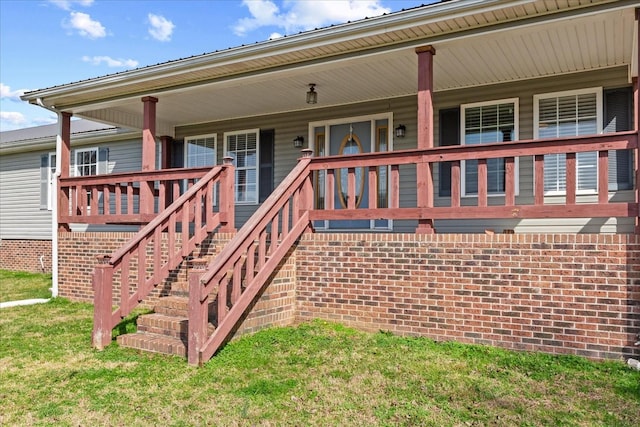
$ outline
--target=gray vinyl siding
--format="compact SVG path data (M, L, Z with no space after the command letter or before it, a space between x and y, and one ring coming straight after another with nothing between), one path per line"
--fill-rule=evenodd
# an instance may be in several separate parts
M51 239L51 211L40 208L40 163L41 155L56 152L52 142L51 149L3 155L0 156L0 238L7 239ZM71 172L72 176L76 150L87 148L109 148L108 173L113 173L141 170L141 143L140 139L128 140L78 146L72 146L71 161ZM106 229L102 226L73 225L72 230L93 230ZM109 230L130 231L132 227L123 226L115 227L110 225Z
M307 147L308 123L350 117L392 112L394 122L389 126L396 127L399 123L406 126L406 138L394 138L393 145L395 150L415 148L417 144L416 119L417 103L415 95L401 98L282 114L185 126L176 129L176 140L192 135L217 134L218 148L217 159L223 159L224 133L246 129L275 129L275 157L274 186L278 185L294 166L300 154L299 150L293 147L292 140L299 135L304 135ZM439 145L439 110L459 106L463 104L511 98L519 98L519 139L533 139L533 96L537 94L594 87L610 88L628 86L626 67L614 68L510 83L434 93L434 126L435 144ZM444 220L436 222L436 231L441 232L484 232L487 228L499 233L508 228L520 232L632 232L634 219L615 219L510 220ZM519 171L520 187L516 203L530 204L533 199L533 164L531 156L519 158ZM400 203L404 207L416 206L416 195L415 190L416 174L414 166L401 166ZM236 224L240 227L257 208L257 204L236 206ZM394 221L394 232L414 232L416 221ZM633 200L633 191L617 192L616 199ZM448 205L448 198L435 197L436 206ZM434 169L434 189L438 189L439 175L437 165ZM489 204L503 204L503 197L490 197ZM476 204L475 198L463 198L462 204Z
M51 150L0 155L0 239L20 239L51 240L51 211L40 209L40 169L41 155L54 151L53 147Z

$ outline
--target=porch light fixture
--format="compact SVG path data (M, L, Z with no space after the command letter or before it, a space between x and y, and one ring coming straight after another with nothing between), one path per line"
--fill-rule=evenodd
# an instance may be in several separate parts
M395 136L399 138L404 138L406 133L406 128L404 125L400 124L395 129Z
M309 86L309 91L307 91L306 96L306 103L309 104L316 104L317 102L317 92L315 92L315 83L310 83Z
M293 139L293 144L295 148L302 148L303 144L304 144L304 140L303 136L297 136L297 137Z

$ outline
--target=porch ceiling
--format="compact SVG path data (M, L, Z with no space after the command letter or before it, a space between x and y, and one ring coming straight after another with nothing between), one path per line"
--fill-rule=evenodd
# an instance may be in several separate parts
M566 16L551 22L532 22L526 25L505 25L499 28L458 32L454 34L425 36L424 26L411 29L417 36L385 49L366 49L322 60L302 59L307 52L299 52L302 61L293 67L281 66L264 70L247 71L243 76L211 78L208 83L199 82L163 90L147 91L125 98L95 104L79 105L72 109L75 115L133 128L140 128L142 108L140 97L144 95L156 96L159 100L157 107L158 133L172 135L175 126L331 106L417 94L417 57L413 48L431 43L436 49L434 61L434 83L436 92L610 67L623 66L636 67L633 57L636 49L634 9L628 8L583 15L579 17ZM308 83L317 83L318 104L312 106L304 103Z

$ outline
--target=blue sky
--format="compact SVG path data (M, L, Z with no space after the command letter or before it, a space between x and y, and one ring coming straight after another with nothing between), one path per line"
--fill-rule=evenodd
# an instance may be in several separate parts
M98 0L0 0L0 131L4 131L46 124L55 122L55 116L46 110L20 101L19 96L26 90L41 89L172 60L292 34L311 29L415 7L431 1L409 0L194 0L172 1Z

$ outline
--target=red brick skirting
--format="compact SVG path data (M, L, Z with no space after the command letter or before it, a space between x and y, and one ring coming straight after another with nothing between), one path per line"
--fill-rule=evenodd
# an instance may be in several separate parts
M600 359L616 359L640 355L640 349L633 345L640 330L640 235L543 235L519 234L507 235L437 234L433 235L316 233L306 234L283 262L240 330L253 331L272 325L284 325L316 318L332 320L369 331L388 330L398 334L427 336L433 339L485 344L514 349L579 355ZM128 240L133 233L60 233L60 295L76 300L92 301L91 276L96 256L111 252ZM205 251L211 255L219 249L219 242L212 242Z
M38 273L51 273L51 263L52 247L51 240L29 240L7 239L0 239L0 269L31 272Z
M398 334L426 336L434 339L486 344L514 349L583 355L592 358L620 358L640 354L640 348L633 346L640 328L640 235L471 235L441 234L429 235L385 234L318 234L304 236L297 250L297 285L298 321L321 317L371 331L388 330Z

